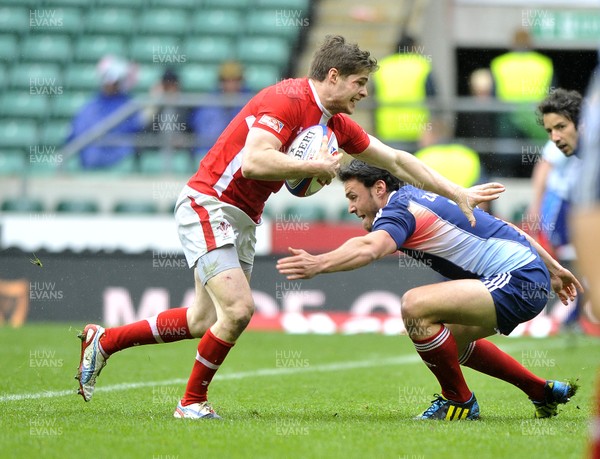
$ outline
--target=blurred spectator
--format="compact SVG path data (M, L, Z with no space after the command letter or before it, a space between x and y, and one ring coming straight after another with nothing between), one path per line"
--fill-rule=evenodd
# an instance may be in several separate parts
M190 108L184 106L170 105L168 104L180 101L182 96L179 77L173 68L167 68L163 74L159 83L150 89L150 95L158 99L160 103L156 105L148 107L144 112L144 119L147 132L160 136L158 143L162 149L173 149L184 148L190 143L186 137L192 130L190 124Z
M469 85L470 93L475 97L484 101L488 101L493 95L493 78L489 69L485 68L481 68L472 72L469 79Z
M128 62L113 56L106 56L96 65L101 87L100 91L92 100L85 104L75 116L72 122L71 132L67 138L68 142L80 136L98 123L112 114L130 101L131 97L127 94L135 80L135 68ZM80 151L80 158L81 166L88 169L101 168L107 168L118 163L126 157L134 155L135 149L131 144L117 146L101 145L94 142ZM109 130L107 134L132 134L140 132L143 128L142 120L140 114L134 114Z
M383 141L389 143L416 143L428 127L429 111L425 106L417 106L425 103L428 97L433 97L437 94L432 74L431 57L422 54L420 48L411 36L403 35L397 46L397 52L384 58L379 62L380 68L373 76L375 100L381 106L375 110L375 129L379 138ZM383 106L387 104L418 104L413 107Z
M196 151L197 155L204 156L208 150L215 142L231 121L243 107L244 103L235 106L208 105L197 108L191 115L191 120L192 128L196 135L199 147ZM251 92L245 85L242 65L236 61L226 61L221 66L219 70L219 87L214 94L227 95L236 95L251 94Z
M472 112L464 112L458 114L456 132L459 137L476 138L494 138L496 135L496 128L497 120L496 113L483 111L476 111ZM490 101L494 100L494 86L492 74L488 68L481 68L472 72L469 78L469 86L470 94L476 107L486 108Z
M532 50L532 44L529 32L525 29L517 29L514 34L512 42L512 50L493 59L490 66L494 81L494 92L498 100L506 102L528 104L540 102L550 91L552 87L554 71L551 59L544 55ZM499 118L500 135L504 137L517 137L544 138L543 132L537 127L535 118L527 105L511 114L502 114Z
M450 124L441 118L433 118L430 124L431 129L425 132L421 138L420 144L421 148L414 155L442 175L455 183L467 188L482 182L482 169L479 154L474 150L464 145L454 142ZM480 206L484 210L489 211L489 206Z

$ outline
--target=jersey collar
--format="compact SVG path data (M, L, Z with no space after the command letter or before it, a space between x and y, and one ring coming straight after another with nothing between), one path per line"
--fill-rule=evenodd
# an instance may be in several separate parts
M395 191L392 191L388 197L388 199L386 203L387 206L389 204L391 200L393 195L397 193L398 190L393 190Z
M313 83L309 77L308 82L308 83L311 89L314 98L316 103L327 119L331 118L333 116L328 111L322 104Z

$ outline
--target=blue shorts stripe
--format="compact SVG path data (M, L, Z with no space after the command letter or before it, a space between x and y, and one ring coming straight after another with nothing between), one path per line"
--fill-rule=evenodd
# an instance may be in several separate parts
M484 281L484 284L489 291L491 292L499 288L503 288L506 284L510 282L511 278L512 277L510 273L503 273L501 274L489 279L488 281Z

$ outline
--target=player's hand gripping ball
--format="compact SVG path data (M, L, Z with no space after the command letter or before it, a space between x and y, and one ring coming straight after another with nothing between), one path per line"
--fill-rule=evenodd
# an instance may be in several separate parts
M316 125L302 131L294 140L287 151L288 156L301 160L312 160L318 155L323 141L323 137L326 136L328 140L327 144L329 154L334 155L338 153L338 143L335 134L330 128L325 125ZM292 194L299 197L304 197L312 195L316 193L327 184L315 177L300 179L291 179L285 181L285 185Z

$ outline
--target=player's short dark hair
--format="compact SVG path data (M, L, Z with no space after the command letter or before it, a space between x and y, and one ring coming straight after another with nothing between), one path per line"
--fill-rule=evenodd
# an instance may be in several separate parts
M376 59L370 55L370 51L364 51L359 48L357 44L347 43L344 37L337 35L327 35L323 43L314 54L309 73L310 78L317 81L324 81L331 68L336 68L342 77L360 73L367 69L371 73L379 69Z
M384 181L388 191L395 191L405 184L396 177L386 170L369 165L359 160L354 159L349 164L342 166L338 172L338 178L343 182L347 181L351 179L356 179L368 188L372 187L378 180Z
M569 90L558 88L544 99L538 106L536 114L537 114L537 121L539 125L543 126L543 115L554 113L563 116L574 123L576 128L578 127L582 103L582 95L578 92L574 90Z

